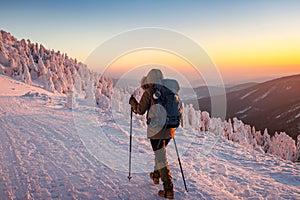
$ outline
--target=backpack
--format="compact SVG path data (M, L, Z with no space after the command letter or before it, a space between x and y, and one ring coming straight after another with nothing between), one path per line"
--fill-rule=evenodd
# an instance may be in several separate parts
M179 85L177 81L173 79L163 79L161 84L154 84L152 87L155 91L153 95L153 99L154 99L156 105L160 105L157 107L161 107L165 110L163 112L159 111L158 115L165 115L165 120L160 120L160 123L164 123L162 128L177 128L181 124L182 118L182 103L180 99L178 94L179 90ZM150 119L150 121L148 125L151 124L151 121L155 122L155 119ZM166 114L161 114L164 113Z

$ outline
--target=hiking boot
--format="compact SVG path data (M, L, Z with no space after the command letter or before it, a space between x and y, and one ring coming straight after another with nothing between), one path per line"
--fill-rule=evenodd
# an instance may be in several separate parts
M159 180L160 176L159 172L155 170L155 171L150 173L149 175L150 177L153 181L153 183L157 185L158 183L159 185Z
M170 191L160 190L158 192L158 196L169 199L174 199L174 191Z
M163 186L164 190L159 190L158 194L161 198L162 197L170 199L174 199L174 193L172 180L172 176L168 164L167 166L159 170L159 173L163 182Z
M173 191L172 175L170 171L170 170L169 166L167 166L159 170L160 177L163 183L163 187L165 191Z

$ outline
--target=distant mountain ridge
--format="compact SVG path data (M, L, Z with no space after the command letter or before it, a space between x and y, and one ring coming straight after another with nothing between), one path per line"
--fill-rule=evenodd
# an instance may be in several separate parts
M262 130L268 128L270 134L275 133L275 131L286 131L294 140L300 133L300 73L299 75L287 76L262 83L240 90L227 93L227 113L226 118L231 118L236 117L242 120L246 123L256 127L257 129ZM211 108L210 97L205 97L207 98L198 99L199 106L201 110L206 110L210 112Z
M198 98L203 98L208 97L210 96L208 86L204 85L202 86L200 86L193 89L191 88L181 88L183 94L193 93L193 94L197 95ZM250 83L236 84L238 85L229 86L225 86L225 90L227 93L244 89L251 87L259 83L253 82L248 82ZM212 89L219 90L223 87L221 86L210 86L210 90ZM192 93L191 91L192 89Z
M237 91L251 87L256 85L260 83L256 82L248 82L246 83L240 84L229 87L226 87L226 91L227 93Z

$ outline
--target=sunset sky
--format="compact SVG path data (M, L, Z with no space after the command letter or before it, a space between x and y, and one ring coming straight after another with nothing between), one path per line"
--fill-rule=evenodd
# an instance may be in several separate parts
M125 31L145 27L158 27L173 30L190 38L202 47L215 64L222 75L226 83L241 82L252 80L264 80L285 75L300 73L300 1L280 1L276 0L270 1L253 0L249 1L180 1L176 0L146 1L81 1L13 1L1 1L0 12L0 29L7 31L19 39L25 38L43 44L46 48L58 50L65 52L70 56L84 62L93 51L106 40ZM130 65L142 65L151 62L148 58L153 58L153 62L181 68L185 64L182 59L159 52L136 52L119 59L114 63L124 69Z

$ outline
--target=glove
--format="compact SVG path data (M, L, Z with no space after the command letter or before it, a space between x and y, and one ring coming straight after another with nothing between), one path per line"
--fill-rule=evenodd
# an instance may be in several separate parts
M135 97L132 95L131 96L129 100L129 103L131 106L134 105L134 104L136 101Z

